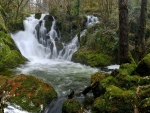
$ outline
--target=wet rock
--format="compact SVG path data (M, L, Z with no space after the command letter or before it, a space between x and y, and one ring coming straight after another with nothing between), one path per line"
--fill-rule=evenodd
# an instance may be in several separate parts
M45 26L48 32L49 31L50 31L52 24L52 23L54 20L52 16L53 15L46 15L44 18L45 22Z
M36 19L40 19L42 14L40 13L36 13L35 16Z
M57 53L58 52L63 49L63 44L61 42L57 41L55 43L57 49Z

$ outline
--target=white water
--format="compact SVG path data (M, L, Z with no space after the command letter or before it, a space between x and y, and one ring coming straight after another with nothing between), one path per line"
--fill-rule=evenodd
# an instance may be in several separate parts
M23 111L20 107L16 105L12 105L9 103L7 103L8 107L4 109L4 113L29 113L27 111Z
M26 20L24 20L25 31L19 31L18 33L14 34L11 35L22 54L24 56L29 60L26 64L20 66L20 67L16 68L16 75L21 73L26 74L33 75L42 79L49 83L54 87L57 92L59 97L65 97L69 94L71 90L75 90L75 98L81 102L82 103L84 103L87 99L82 96L81 95L82 90L83 91L86 86L90 85L90 79L92 74L98 71L98 69L76 63L70 62L73 53L77 50L79 46L78 44L78 40L77 36L74 37L72 41L68 44L64 46L62 50L57 53L57 49L55 45L55 38L57 37L57 33L55 30L55 25L56 21L53 17L53 22L50 31L46 33L46 29L44 26L44 19L43 21L44 16L43 14L40 20L35 19L33 14L30 18L29 16ZM90 16L90 19L88 16L87 26L89 26L95 23L99 20L93 19L94 20L91 19L95 16ZM37 32L34 28L41 20L42 20L42 22L40 29L40 37L37 36ZM49 36L49 39L45 40L45 36ZM80 34L83 35L87 31L84 31ZM92 94L88 94L89 97L92 98ZM50 48L51 44L53 44L53 48ZM53 112L46 112L49 113L55 113L55 111ZM62 51L66 52L62 55Z

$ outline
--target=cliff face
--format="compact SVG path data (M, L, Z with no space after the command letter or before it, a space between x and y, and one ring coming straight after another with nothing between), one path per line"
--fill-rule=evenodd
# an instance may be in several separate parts
M1 7L0 5L0 60L1 58L0 63L0 69L5 68L11 68L15 67L20 64L24 63L26 60L21 54L17 47L16 46L14 42L10 36L8 32L8 29L6 28L4 19L6 16L7 15Z

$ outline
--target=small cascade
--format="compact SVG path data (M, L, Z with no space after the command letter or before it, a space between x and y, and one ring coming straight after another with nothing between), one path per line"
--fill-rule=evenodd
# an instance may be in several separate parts
M88 27L94 24L99 22L99 19L96 17L92 15L88 15L90 16L87 16L87 20L86 25Z
M16 44L20 50L23 56L30 60L40 58L59 59L68 60L70 61L73 54L79 47L78 39L77 35L74 37L70 43L66 44L60 41L60 35L57 34L56 27L56 21L54 17L49 15L42 14L41 19L35 19L35 15L32 15L24 20L24 23L25 31L19 31L18 33L14 34L12 34L12 38L13 38ZM93 16L87 16L87 20L86 25L88 27L99 21L97 17ZM45 20L46 16L49 16L46 18L51 18L51 23L50 30L46 29L45 25L47 20ZM60 43L62 46L61 50L58 50L57 44ZM86 30L85 29L82 33L81 31L81 36L83 36L85 34Z

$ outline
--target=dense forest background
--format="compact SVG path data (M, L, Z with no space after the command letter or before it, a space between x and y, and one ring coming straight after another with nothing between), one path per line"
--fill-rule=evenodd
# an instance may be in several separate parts
M105 54L113 55L117 56L113 58L114 63L115 62L121 62L117 59L119 53L117 52L118 50L119 44L118 46L119 38L119 13L118 4L119 6L118 0L83 0L6 0L0 2L3 11L2 11L6 27L7 27L9 32L14 32L18 30L23 29L23 25L22 22L25 17L32 13L45 13L53 15L57 20L57 24L61 30L62 34L63 40L68 41L70 41L68 37L70 37L71 31L73 28L75 32L72 34L76 34L76 33L80 34L81 30L84 28L83 24L85 20L84 16L91 15L97 16L100 20L100 23L96 25L95 26L90 28L86 36L82 38L81 42L79 37L79 39L80 45L83 51L85 48L89 50L100 51ZM129 42L129 49L133 56L133 57L137 56L138 52L135 52L135 48L136 46L136 50L140 51L136 45L135 44L139 24L141 7L141 0L129 0L127 5L128 13L128 28L129 34L128 32ZM149 53L149 40L150 30L149 26L150 22L150 8L148 7L147 7L146 18L146 29L144 30L146 42L147 42L146 46L146 50L144 54ZM138 62L141 58L136 58L134 59ZM147 1L147 6L149 5L149 1Z

